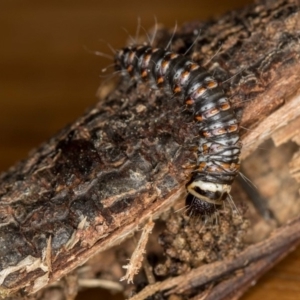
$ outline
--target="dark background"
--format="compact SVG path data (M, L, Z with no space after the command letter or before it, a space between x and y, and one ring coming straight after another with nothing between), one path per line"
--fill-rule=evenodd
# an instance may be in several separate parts
M26 157L29 151L54 134L61 128L74 120L88 107L97 101L95 94L101 82L101 69L113 62L90 53L85 48L112 54L103 39L115 48L125 46L130 36L122 28L135 36L139 16L143 25L147 30L154 25L154 15L163 26L172 28L177 20L178 25L191 20L204 20L212 16L217 16L229 10L239 7L250 1L240 0L204 0L200 1L186 0L182 1L157 0L145 1L141 0L125 1L59 0L37 1L1 0L0 7L0 171L3 171L18 160ZM300 298L300 251L294 253L264 277L243 299L247 300L262 299L277 299L288 300ZM94 299L109 299L105 295L96 294ZM81 299L86 298L92 299L90 295L83 293Z

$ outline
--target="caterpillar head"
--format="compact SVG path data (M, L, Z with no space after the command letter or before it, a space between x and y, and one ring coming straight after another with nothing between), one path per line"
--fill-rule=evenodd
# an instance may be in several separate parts
M223 203L223 202L227 197L230 191L231 187L230 185L210 182L206 182L201 180L192 180L187 186L188 195L186 199L186 206L188 206L188 211L195 215L210 215L214 213Z

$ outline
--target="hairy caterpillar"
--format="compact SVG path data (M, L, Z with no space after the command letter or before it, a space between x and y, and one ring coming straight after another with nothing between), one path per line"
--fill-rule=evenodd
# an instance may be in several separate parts
M138 82L148 82L153 89L162 88L166 93L182 98L186 106L192 111L199 130L200 139L198 150L197 166L193 173L192 177L186 186L188 194L186 201L189 210L194 214L212 215L229 195L232 183L239 170L239 158L241 147L239 139L239 126L233 110L227 98L215 79L201 66L184 56L161 48L153 48L149 46L135 46L123 48L115 53L115 69L130 76L134 80Z

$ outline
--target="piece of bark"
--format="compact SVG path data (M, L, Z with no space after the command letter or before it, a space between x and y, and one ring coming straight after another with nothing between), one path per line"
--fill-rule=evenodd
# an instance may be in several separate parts
M138 274L141 268L144 259L143 256L145 253L145 251L149 236L150 235L152 231L154 226L154 222L150 219L145 225L142 233L138 243L132 255L129 263L125 266L122 267L126 269L127 269L125 276L120 279L120 281L126 280L129 283L133 283L133 281L134 275Z
M81 265L93 255L119 243L135 231L151 218L155 219L160 213L172 206L177 199L184 199L185 185L192 170L184 168L188 161L194 159L194 153L189 149L197 143L197 131L188 113L183 111L182 103L158 93L150 93L147 86L130 87L124 82L118 85L115 90L78 120L32 153L28 159L19 163L1 175L0 196L0 246L0 296L7 297L17 292L21 295L28 295L55 281ZM183 53L197 37L191 57L208 68L223 85L235 106L243 127L254 129L242 133L245 146L241 157L245 157L256 149L258 145L271 136L273 132L299 116L300 60L300 28L299 1L261 1L242 10L229 13L216 20L205 23L188 23L178 30L172 42L172 50ZM157 46L165 46L172 33L160 29L155 41ZM198 38L195 30L202 32Z

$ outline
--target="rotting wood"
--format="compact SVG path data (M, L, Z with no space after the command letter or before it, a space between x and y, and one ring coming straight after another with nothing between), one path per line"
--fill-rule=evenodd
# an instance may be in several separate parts
M275 112L263 121L252 131L245 137L243 141L247 148L243 151L242 158L243 159L247 157L254 150L264 141L275 135L275 137L278 130L285 128L291 135L290 139L286 137L285 141L291 140L295 133L292 132L293 128L293 124L287 124L285 120L289 122L300 119L300 112L299 108L300 104L300 96L292 97L287 104L280 108ZM282 122L278 122L278 120L283 120ZM277 146L280 144L278 142Z
M300 141L298 141L300 134L300 117L299 117L294 120L290 122L284 127L282 129L278 130L273 134L272 135L272 140L273 140L276 147L281 145L289 141L290 140L294 141L299 145L300 145Z
M167 100L163 95L149 94L148 87L130 88L124 83L118 85L114 91L78 120L32 153L28 159L12 167L8 172L1 175L0 196L0 239L1 243L0 256L0 295L4 298L14 294L28 295L59 279L81 265L97 252L110 248L124 240L151 218L155 219L162 212L171 207L176 200L184 198L185 186L191 171L183 167L194 156L188 148L196 144L196 131L186 112L182 112L182 103ZM270 138L274 128L278 129L290 121L290 114L282 115L286 108L298 102L300 85L300 28L299 1L261 1L242 10L230 12L217 20L204 23L187 23L179 29L172 42L174 51L184 52L196 37L193 31L201 29L201 33L190 57L205 65L223 85L236 108L238 115L243 115L240 125L253 130L242 135L245 145L243 155L250 153L267 137L262 134L266 129ZM169 31L159 30L155 44L164 46L171 36ZM297 104L291 113L297 117ZM261 134L254 133L260 130L260 123L269 128L261 127ZM255 143L255 147L249 150L248 146Z
M286 248L293 250L296 245L300 243L299 237L300 238L299 230L300 218L294 220L290 223L275 231L268 240L250 246L245 250L236 258L230 258L210 264L202 266L178 277L168 279L149 286L130 299L133 300L142 300L153 295L158 292L165 291L166 294L183 294L187 291L201 286L223 277L228 274L241 268L243 276L236 275L240 280L240 284L235 287L241 288L241 282L245 281L249 285L253 279L247 277L247 273L263 271L271 266L278 256L287 255L289 251L281 251ZM207 295L208 299L225 299L228 295L224 293L221 297L213 298L214 294L210 292L212 298ZM260 260L266 257L265 262L257 262L262 266L257 266L253 269L252 263Z

